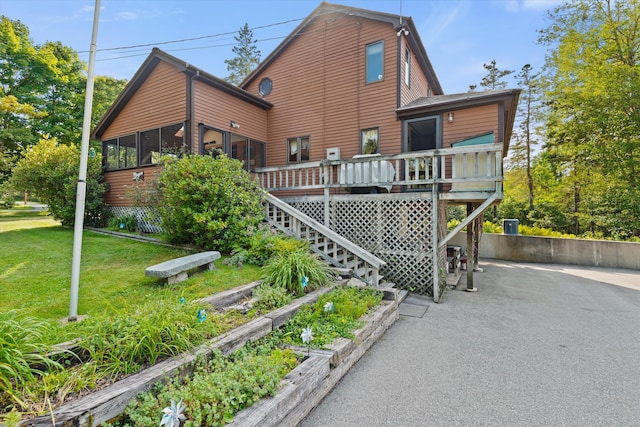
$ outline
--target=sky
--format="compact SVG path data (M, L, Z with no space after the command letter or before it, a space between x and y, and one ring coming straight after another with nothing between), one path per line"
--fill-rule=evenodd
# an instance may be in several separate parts
M263 59L307 16L320 4L320 0L101 0L95 69L95 74L130 80L153 47L158 47L179 58L222 79L229 74L224 60L233 58L234 36L246 22L252 30ZM495 59L498 69L519 71L526 63L538 72L544 64L546 47L536 44L538 30L548 27L547 11L558 5L559 0L333 0L334 3L398 15L411 16L443 89L446 94L466 92L471 84L478 84L486 72L483 66ZM0 14L14 20L19 20L29 28L33 43L38 45L48 41L58 41L76 50L83 61L88 62L94 12L95 0L0 0ZM509 78L509 87L516 87L515 81Z

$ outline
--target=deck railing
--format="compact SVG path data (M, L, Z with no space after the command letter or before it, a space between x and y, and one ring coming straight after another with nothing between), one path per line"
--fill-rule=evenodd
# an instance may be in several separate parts
M329 188L376 187L390 189L394 186L405 186L410 189L430 188L437 184L451 184L451 191L500 191L502 179L502 144L483 144L463 147L421 151L391 155L357 156L353 158L333 161L327 160L283 166L261 168L256 171L256 175L264 189L268 191L324 189Z
M310 242L311 248L328 262L336 267L352 270L352 274L371 286L377 287L382 279L379 271L386 263L382 260L309 217L277 198L267 193L265 197L265 205L267 220L272 226L283 232Z

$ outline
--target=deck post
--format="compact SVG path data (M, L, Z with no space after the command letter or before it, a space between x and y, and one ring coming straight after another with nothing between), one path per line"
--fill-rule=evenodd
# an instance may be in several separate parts
M330 170L329 166L324 166L324 226L330 229L330 207L329 198L330 192L329 183L329 174Z
M473 262L475 249L474 236L474 231L476 223L475 219L468 224L467 225L467 242L466 246L467 250L467 286L465 290L469 292L473 292L477 290L474 286L473 279L473 275L474 269ZM467 203L467 216L469 217L473 212L473 203Z
M439 250L439 227L438 223L439 213L438 190L436 179L438 175L437 162L433 161L433 179L434 181L432 187L432 219L433 217L431 232L432 251L433 261L433 271L432 275L433 279L433 296L434 302L439 303L441 298L439 281L440 279Z

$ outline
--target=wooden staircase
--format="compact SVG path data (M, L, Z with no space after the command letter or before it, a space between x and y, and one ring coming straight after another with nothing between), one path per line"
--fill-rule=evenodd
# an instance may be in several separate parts
M387 264L382 260L348 240L274 196L266 192L265 201L265 206L267 222L276 229L284 233L309 241L312 250L332 265L341 270L350 270L353 276L371 286L380 287L382 280L379 270Z

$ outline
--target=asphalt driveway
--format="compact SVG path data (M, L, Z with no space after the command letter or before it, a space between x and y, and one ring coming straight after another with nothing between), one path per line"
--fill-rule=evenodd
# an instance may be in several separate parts
M544 426L575 425L640 426L640 272L583 267L516 263L492 260L481 264L485 271L474 276L477 293L466 293L464 279L456 290L448 290L441 305L419 298L410 299L413 308L422 305L428 309L422 317L402 316L350 371L337 386L303 422L301 426L444 426L459 425Z

